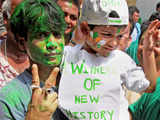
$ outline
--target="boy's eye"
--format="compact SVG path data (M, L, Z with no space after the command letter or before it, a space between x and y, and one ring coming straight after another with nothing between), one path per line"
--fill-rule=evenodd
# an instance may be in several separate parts
M117 38L120 39L124 36L122 35L118 35Z
M48 36L50 34L46 32L44 33L39 33L37 36L37 38L44 38Z
M53 33L54 37L60 39L61 37L61 35L57 33Z
M70 18L72 20L77 20L77 17L75 15L71 15Z

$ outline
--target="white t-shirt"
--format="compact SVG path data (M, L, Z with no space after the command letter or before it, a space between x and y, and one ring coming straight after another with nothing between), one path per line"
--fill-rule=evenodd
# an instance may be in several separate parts
M128 103L124 95L125 94L122 85L125 85L128 89L133 90L137 92L140 92L146 89L149 85L149 81L145 77L143 70L139 67L137 67L134 61L125 53L121 51L117 50L112 51L109 56L105 57L89 53L83 49L80 48L82 47L78 45L74 47L69 46L65 47L65 57L62 75L60 82L59 89L59 97L58 95L59 102L59 106L66 115L72 120L78 119L83 120L129 120Z

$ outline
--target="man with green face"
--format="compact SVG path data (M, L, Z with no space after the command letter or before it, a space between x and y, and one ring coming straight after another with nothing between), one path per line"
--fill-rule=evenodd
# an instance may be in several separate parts
M14 11L11 17L9 26L14 35L16 42L20 42L23 46L24 51L27 53L30 58L30 61L32 65L32 77L31 74L31 69L27 70L21 74L0 90L0 120L23 120L21 119L29 120L49 120L53 119L57 120L61 120L61 118L64 119L63 116L58 116L56 109L58 104L57 101L57 94L53 90L56 83L56 77L59 70L58 66L60 65L62 58L64 46L64 33L66 25L64 21L64 16L63 12L56 3L50 0L25 0L17 6Z

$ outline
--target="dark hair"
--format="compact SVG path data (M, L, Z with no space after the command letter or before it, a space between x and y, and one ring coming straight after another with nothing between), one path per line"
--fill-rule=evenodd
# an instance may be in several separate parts
M129 16L133 16L134 12L140 13L139 9L135 6L129 6Z
M151 22L157 19L160 20L160 12L153 12L149 18L150 19L142 23L141 28L141 34L139 40L139 44L141 39L141 38L143 34L147 29Z
M157 19L160 20L160 12L153 12L149 18L149 21L153 21Z
M73 2L75 6L76 5L77 6L79 15L80 15L80 4L79 0L61 0L64 1ZM56 3L60 0L52 0L55 1Z
M149 18L149 20L142 23L141 28L141 34L139 40L140 41L143 34L147 29L151 22L157 19L160 20L160 13L158 12L153 12Z
M1 7L3 3L5 0L0 0L0 7Z
M141 26L141 32L138 43L139 44L141 40L143 34L147 29L151 22L152 21L147 20L149 21L144 21Z
M109 13L109 17L114 18L120 18L117 12L116 11L112 11Z
M129 8L129 21L131 25L130 34L131 35L133 31L134 27L133 15L135 12L140 13L139 9L135 6L129 6L128 10Z
M133 15L135 12L140 13L139 9L135 6L129 6L129 20L133 22Z
M156 5L156 11L159 7L160 9L160 3L159 1Z
M54 2L50 0L25 0L19 4L15 9L11 17L10 21L11 29L15 36L16 38L17 34L21 37L24 37L27 41L27 34L28 32L35 33L53 32L54 33L63 34L64 36L64 32L66 28L66 24L64 20L64 14L60 7ZM16 40L18 40L17 37Z

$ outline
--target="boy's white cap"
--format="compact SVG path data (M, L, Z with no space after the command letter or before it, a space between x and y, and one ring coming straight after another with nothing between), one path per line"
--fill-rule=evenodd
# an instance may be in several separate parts
M128 25L129 18L128 7L126 0L84 0L83 4L82 11L81 21L86 21L89 23L87 24L100 25ZM114 11L118 14L119 18L113 18L109 17L109 14L113 11Z

